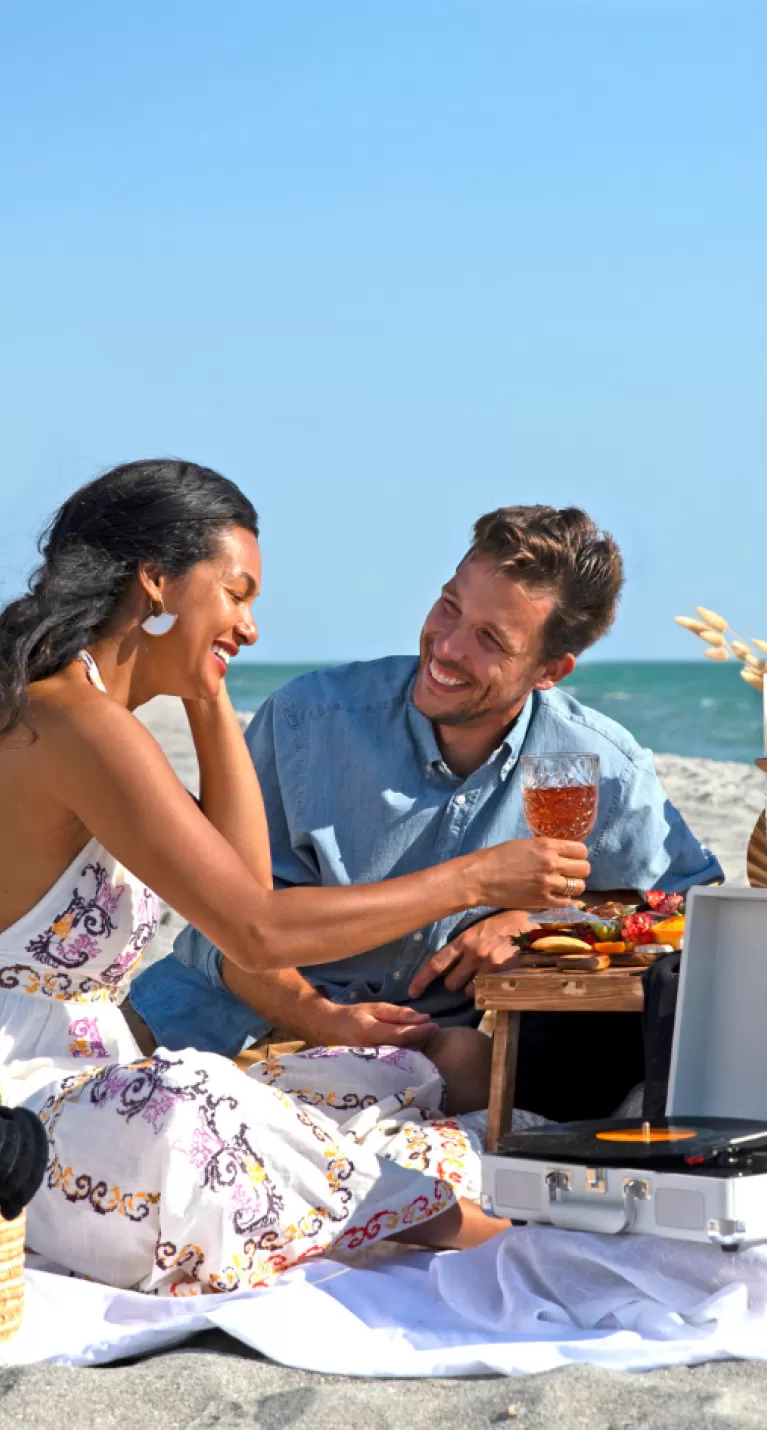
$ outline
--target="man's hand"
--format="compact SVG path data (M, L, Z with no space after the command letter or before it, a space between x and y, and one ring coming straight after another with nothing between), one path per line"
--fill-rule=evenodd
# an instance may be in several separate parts
M421 1049L437 1029L428 1016L408 1008L381 1002L350 1005L338 1004L322 999L322 1006L313 1008L308 1023L309 1040L316 1046L373 1046L388 1045Z
M453 991L466 987L477 973L490 973L502 971L512 965L516 958L515 946L509 942L511 936L537 926L528 914L520 910L512 910L480 921L458 936L431 957L416 974L408 989L408 996L414 999L420 996L436 977L443 975L446 989Z

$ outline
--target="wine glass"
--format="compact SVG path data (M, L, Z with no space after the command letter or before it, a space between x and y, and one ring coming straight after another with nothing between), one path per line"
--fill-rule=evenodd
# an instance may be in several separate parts
M599 769L599 755L566 752L553 754L525 755L521 756L523 804L527 823L532 835L582 841L592 832L595 823L598 803Z

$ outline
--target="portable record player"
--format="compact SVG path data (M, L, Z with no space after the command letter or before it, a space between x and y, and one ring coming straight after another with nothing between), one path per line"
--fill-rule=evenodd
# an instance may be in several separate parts
M556 1124L503 1136L497 1153L483 1158L483 1207L499 1216L592 1232L653 1234L691 1241L710 1241L729 1251L767 1236L767 890L706 888L693 891L687 905L687 928L682 959L666 1117L650 1124L638 1121Z

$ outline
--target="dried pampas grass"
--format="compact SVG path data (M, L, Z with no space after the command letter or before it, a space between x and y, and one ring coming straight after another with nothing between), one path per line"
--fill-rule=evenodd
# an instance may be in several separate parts
M705 622L689 617L678 616L674 618L677 624L686 629L698 635L702 634L707 628Z
M728 631L728 622L714 611L701 607L696 607L697 612L707 627L719 632L724 633Z
M735 634L730 628L726 619L711 609L700 606L696 608L698 618L679 616L674 618L678 625L700 638L709 648L704 651L705 658L718 662L725 662L730 655L741 661L743 666L740 673L743 680L756 689L762 690L767 669L767 641L754 638L750 643Z

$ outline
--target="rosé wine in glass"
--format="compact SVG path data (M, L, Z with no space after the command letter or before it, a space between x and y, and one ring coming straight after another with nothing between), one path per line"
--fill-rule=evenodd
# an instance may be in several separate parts
M521 756L523 804L528 827L534 836L583 841L593 831L598 807L599 756L576 753Z

